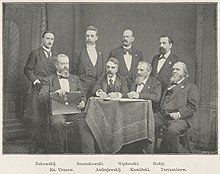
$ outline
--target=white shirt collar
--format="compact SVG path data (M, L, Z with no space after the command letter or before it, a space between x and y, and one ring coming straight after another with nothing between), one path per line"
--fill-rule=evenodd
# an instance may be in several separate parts
M109 80L112 79L113 80L113 84L114 84L116 77L116 73L114 76L110 78L110 77L107 76L107 81L109 85Z
M86 48L89 49L95 49L96 48L96 44L92 45L86 44Z
M163 56L167 59L171 53L171 51L170 51L168 52ZM161 54L159 58L160 58L164 55Z
M148 75L145 79L146 80L142 80L144 81L140 84L138 85L144 84L145 85L149 77Z
M123 48L125 49L129 49L133 46L131 45L127 47L126 48L123 44Z
M43 49L47 51L48 52L52 51L50 50L52 49L49 49L44 46L43 45Z
M185 78L184 76L182 79L175 83L180 84Z

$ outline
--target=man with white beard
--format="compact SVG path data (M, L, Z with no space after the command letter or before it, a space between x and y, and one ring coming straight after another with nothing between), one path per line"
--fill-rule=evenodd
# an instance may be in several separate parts
M153 111L154 109L154 104L158 102L159 102L161 95L161 83L155 78L151 76L150 75L152 69L151 64L148 63L144 61L140 61L138 64L137 69L137 73L136 77L135 82L131 87L131 92L130 92L127 94L129 98L137 98L142 99L151 100L153 104Z
M197 108L199 99L199 95L198 90L195 84L190 83L187 79L189 75L187 69L186 64L182 62L176 62L173 67L172 77L170 79L170 84L165 91L160 104L159 112L154 114L155 120L155 136L157 137L160 132L162 126L163 128L164 136L160 146L162 148L160 152L165 153L178 153L178 143L179 141L178 136L181 131L185 130L191 126L191 119L195 113Z

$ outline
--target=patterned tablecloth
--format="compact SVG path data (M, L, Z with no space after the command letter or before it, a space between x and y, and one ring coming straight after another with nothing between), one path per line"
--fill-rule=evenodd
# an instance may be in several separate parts
M139 99L134 100L130 99L114 100L105 100L93 97L90 97L85 110L87 114L86 117L86 121L92 132L99 146L102 153L115 153L119 151L123 145L135 142L141 140L145 140L149 142L153 145L154 137L154 120L151 101L145 100L137 100Z

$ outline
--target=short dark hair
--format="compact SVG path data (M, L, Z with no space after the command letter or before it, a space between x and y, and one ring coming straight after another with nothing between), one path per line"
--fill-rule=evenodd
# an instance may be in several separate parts
M51 31L47 30L42 33L42 38L44 38L44 36L48 33L50 33L54 35L55 37L55 34Z
M119 62L117 58L112 57L110 58L109 58L107 62L112 62L118 66L119 66Z
M166 37L168 38L168 42L174 44L174 43L173 39L169 36L165 35L163 35L159 38Z
M86 31L91 30L95 31L97 36L98 36L99 33L97 27L91 25L87 27Z

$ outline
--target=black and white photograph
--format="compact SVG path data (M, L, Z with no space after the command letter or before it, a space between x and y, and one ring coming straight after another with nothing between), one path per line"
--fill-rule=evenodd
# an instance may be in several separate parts
M125 174L142 173L208 173L217 174L219 170L218 131L218 13L219 1L198 2L162 1L68 1L37 1L1 1L2 28L1 52L2 72L2 98L1 151L0 164L5 166L0 170L5 173L57 173L62 174L85 173L121 173ZM16 168L8 165L14 161ZM18 166L22 166L24 170L19 170ZM202 166L197 168L192 163Z

